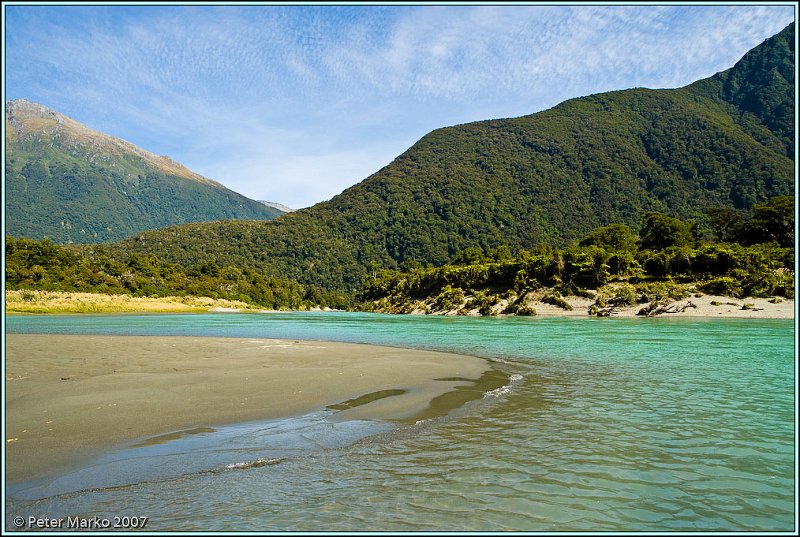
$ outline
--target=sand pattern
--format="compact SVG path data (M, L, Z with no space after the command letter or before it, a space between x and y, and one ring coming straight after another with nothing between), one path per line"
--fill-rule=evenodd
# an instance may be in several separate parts
M6 384L6 478L11 483L61 473L110 447L128 441L185 430L206 428L221 424L295 416L381 390L403 390L401 394L350 410L357 419L402 419L422 410L432 401L465 381L435 379L477 379L490 368L488 361L478 358L444 353L344 343L223 338L7 334Z

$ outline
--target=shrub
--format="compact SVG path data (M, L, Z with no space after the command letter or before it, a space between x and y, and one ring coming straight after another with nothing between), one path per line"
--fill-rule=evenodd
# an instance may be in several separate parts
M21 290L20 293L20 298L25 302L30 302L35 300L36 296L36 295L33 291L27 290Z
M447 284L436 297L433 302L432 307L435 310L452 310L458 308L460 308L464 301L464 294L462 288L454 288Z
M497 313L493 310L493 305L489 304L485 304L480 307L479 311L480 315L485 315L483 316L492 315L496 315Z
M706 282L699 285L699 289L706 293L716 295L742 297L742 290L738 281L731 277L721 277Z
M537 314L536 310L532 307L525 305L517 308L516 314L519 316L533 316L537 315Z
M637 303L637 298L635 288L631 285L627 284L623 284L612 287L610 286L598 295L595 304L600 307L612 306L614 307L629 306Z
M475 309L473 308L483 309L490 308L499 302L499 297L496 295L487 295L485 291L476 291L473 297L466 303L465 307L469 309Z
M573 307L566 301L558 291L552 291L545 294L541 299L542 302L557 306L567 311L572 311Z

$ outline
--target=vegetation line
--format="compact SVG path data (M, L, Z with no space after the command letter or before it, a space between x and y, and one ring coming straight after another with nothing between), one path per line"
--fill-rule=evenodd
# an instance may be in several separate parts
M410 259L397 271L375 266L359 292L351 294L263 274L257 269L218 263L216 258L201 259L188 267L160 260L155 254L117 256L100 246L80 250L43 241L6 237L7 312L114 311L197 311L214 308L296 310L324 307L403 313L415 311L534 315L529 302L534 299L566 309L573 307L563 297L577 295L595 300L593 312L602 316L611 308L647 302L655 312L659 301L674 300L695 292L736 297L794 296L794 198L780 195L754 207L749 217L727 214L723 208L711 211L714 237L711 241L701 240L694 220L682 220L652 212L643 216L639 234L623 223L600 227L562 250L545 245L513 253L507 245L486 252L475 245L462 251L448 264L432 267ZM95 297L65 299L63 294L88 293L110 295L102 299Z
M449 264L439 267L408 266L402 271L376 270L356 302L361 310L394 313L445 313L490 315L499 314L536 315L532 303L537 301L570 310L574 307L563 297L578 296L593 300L588 313L603 316L613 314L618 308L646 303L643 314L667 311L670 303L696 293L738 297L794 297L794 198L782 196L755 206L751 218L735 220L719 211L715 229L717 240L713 242L700 241L694 220L681 220L658 213L645 213L639 236L626 224L613 224L599 228L564 249L542 246L513 255L507 247L494 249L487 253L476 247L465 249Z

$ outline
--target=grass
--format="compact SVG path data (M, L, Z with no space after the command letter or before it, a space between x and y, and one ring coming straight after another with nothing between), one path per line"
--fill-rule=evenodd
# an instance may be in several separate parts
M173 313L192 312L203 313L219 309L245 311L255 311L259 309L243 302L192 296L180 297L175 296L155 298L90 293L20 290L8 290L6 294L6 312L38 314L59 313Z

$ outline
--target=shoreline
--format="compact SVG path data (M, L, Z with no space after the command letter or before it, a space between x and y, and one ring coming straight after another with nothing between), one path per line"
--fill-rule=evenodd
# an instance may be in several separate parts
M6 315L89 314L239 313L278 313L278 310L268 310L244 303L204 297L165 297L157 298L54 291L6 291ZM795 300L781 297L759 298L739 298L717 295L696 294L684 299L669 301L676 311L665 311L661 316L735 318L795 319ZM528 305L536 311L536 316L544 317L561 316L577 316L590 317L589 309L595 300L577 296L563 296L564 300L571 310L535 299L528 301ZM648 304L635 304L615 308L608 313L610 317L634 317ZM417 301L415 308L408 314L421 315L457 315L459 310L428 311L425 307L425 301ZM508 316L516 315L500 313L508 306L508 300L502 299L493 308L493 315ZM323 312L340 310L319 307L306 310L285 310ZM477 308L461 315L480 316ZM377 310L373 313L395 313Z
M179 431L242 422L297 416L390 389L394 395L338 412L341 419L403 420L425 411L436 398L472 383L492 368L488 360L471 356L348 343L267 339L212 338L183 336L106 336L7 334L6 375L6 485L62 474L119 444Z
M724 296L703 294L699 296L695 295L679 300L668 300L663 303L663 311L649 317L675 317L755 319L795 319L795 300L781 297L759 298L747 297L742 299ZM586 318L597 317L649 318L646 314L639 315L640 310L648 307L648 303L642 303L609 308L606 315L597 315L589 312L596 300L577 296L564 296L562 301L572 309L534 299L528 300L527 305L535 310L533 317L582 317ZM457 309L433 311L426 309L425 301L416 301L414 309L408 314L417 315L451 316L462 315L473 317L481 316L478 309L466 311ZM515 314L503 314L502 312L509 304L508 300L502 299L492 307L492 316L507 317L518 316ZM386 313L377 309L376 313Z
M674 306L674 310L661 313L658 317L734 318L775 319L793 319L795 315L795 300L775 297L769 298L756 298L748 297L741 299L716 295L700 295L678 300L670 301L667 307ZM595 301L581 297L569 296L563 298L574 308L569 312L557 306L537 301L533 303L539 316L555 316L560 315L589 317L588 309ZM648 306L648 304L634 304L636 305L618 307L611 313L611 317L648 317L645 315L638 315L639 311ZM781 301L774 303L768 301L776 298ZM742 309L747 305L747 309Z

